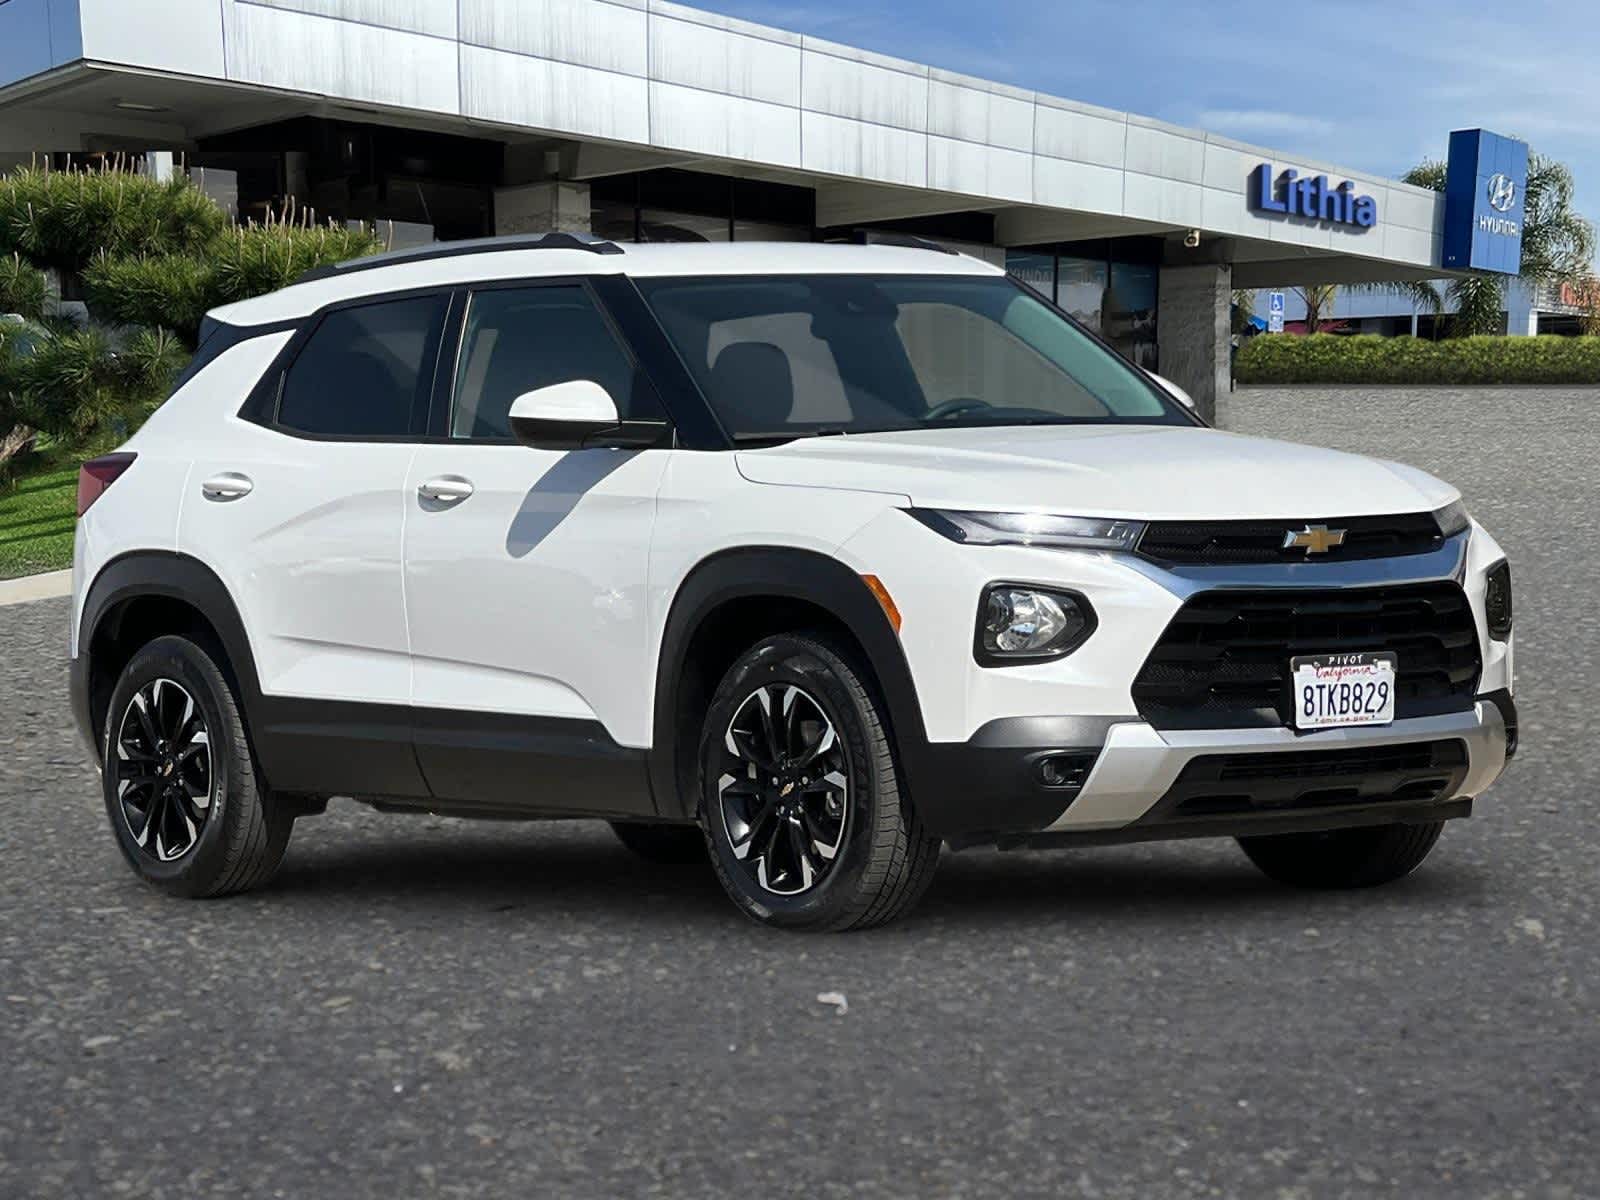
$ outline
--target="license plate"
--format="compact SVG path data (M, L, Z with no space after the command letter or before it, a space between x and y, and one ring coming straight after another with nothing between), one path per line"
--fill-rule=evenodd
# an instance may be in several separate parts
M1294 727L1301 730L1389 724L1395 720L1395 680L1397 657L1392 652L1295 657L1291 660L1294 694Z

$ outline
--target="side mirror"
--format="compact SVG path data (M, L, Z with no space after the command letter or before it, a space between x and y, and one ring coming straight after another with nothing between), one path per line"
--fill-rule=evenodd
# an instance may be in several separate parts
M517 441L534 449L567 450L599 447L644 448L661 444L670 428L661 422L622 421L612 395L598 382L580 379L554 384L523 393L514 400L508 414L511 432Z
M1196 403L1187 391L1168 379L1152 372L1151 377L1166 391L1175 399L1190 410L1196 410Z

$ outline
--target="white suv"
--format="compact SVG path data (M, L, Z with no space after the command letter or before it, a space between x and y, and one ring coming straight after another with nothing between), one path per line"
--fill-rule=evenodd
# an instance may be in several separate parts
M559 234L458 244L355 261L210 315L197 358L170 398L123 450L84 466L72 636L74 711L102 767L105 804L120 847L139 875L178 894L217 895L263 883L280 863L293 821L347 795L387 810L472 816L606 818L631 849L662 860L707 855L739 908L772 925L843 930L902 914L928 885L942 844L1033 847L1232 835L1266 874L1294 885L1360 887L1404 876L1502 771L1516 743L1509 574L1501 549L1463 510L1456 490L1410 467L1207 429L1170 386L1130 365L1042 298L982 262L911 244L629 246Z

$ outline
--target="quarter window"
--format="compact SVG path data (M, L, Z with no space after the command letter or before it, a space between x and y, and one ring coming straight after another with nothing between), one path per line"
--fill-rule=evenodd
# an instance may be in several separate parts
M384 438L418 435L425 430L439 339L447 307L447 296L437 295L401 299L335 310L323 318L285 374L276 421L283 428L317 436Z
M600 383L611 395L623 420L650 421L664 419L661 407L650 385L617 340L584 286L560 284L547 286L487 289L473 294L466 315L456 373L450 432L455 439L509 439L509 410L516 397L537 388L580 379Z

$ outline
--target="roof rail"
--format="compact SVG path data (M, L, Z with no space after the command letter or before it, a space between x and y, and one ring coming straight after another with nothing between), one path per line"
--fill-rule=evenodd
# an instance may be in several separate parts
M851 233L850 242L859 245L881 245L920 249L956 256L959 252L937 242L910 234L887 230L857 229Z
M539 234L522 234L434 243L424 246L380 253L316 268L302 274L295 282L300 283L342 276L377 268L474 254L516 250L551 249L581 250L602 255L624 254L622 247L613 242L589 233L550 232Z

